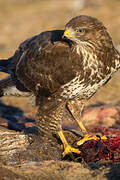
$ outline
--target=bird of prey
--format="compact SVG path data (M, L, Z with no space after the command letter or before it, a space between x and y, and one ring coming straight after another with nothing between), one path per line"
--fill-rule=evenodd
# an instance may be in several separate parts
M80 151L71 147L67 142L62 131L61 123L64 110L67 104L69 106L74 117L83 131L87 133L85 128L80 120L80 115L83 108L83 103L91 97L99 88L105 84L120 67L120 55L114 46L111 38L102 22L95 18L85 15L81 15L71 19L66 25L65 30L45 31L23 42L16 51L14 55L7 60L0 60L0 70L8 73L11 75L6 79L2 80L1 95L5 94L7 88L8 92L7 82L4 89L3 84L4 82L11 81L10 89L14 87L16 89L20 92L25 93L32 92L35 96L39 105L36 122L40 132L47 136L51 136L55 134L58 134L64 146L64 154L72 152L80 153ZM87 138L97 138L97 136L92 136L86 135L78 144L84 143Z

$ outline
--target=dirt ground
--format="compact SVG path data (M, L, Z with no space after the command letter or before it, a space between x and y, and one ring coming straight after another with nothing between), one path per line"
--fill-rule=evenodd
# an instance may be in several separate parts
M13 55L14 52L20 43L26 39L34 35L46 30L59 29L64 29L65 24L73 17L82 14L93 16L101 20L107 28L112 37L114 44L120 50L120 0L65 0L67 1L61 0L62 1L56 0L19 0L21 1L13 0L0 0L0 58L7 58ZM65 180L86 180L90 179L107 180L120 180L120 163L115 163L103 164L102 166L98 166L95 164L89 165L82 163L78 163L63 161L56 161L58 162L52 161L33 162L17 164L7 165L0 163L0 180L9 179L31 179L52 180L56 179ZM120 72L117 72L107 85L103 87L92 97L88 103L88 105L95 105L99 103L104 103L108 105L112 105L119 104L120 100L120 91L119 93L120 85L119 80ZM19 108L22 112L27 114L31 113L35 114L37 108L32 106L29 101L29 98L13 97L2 97L0 101L2 104ZM105 122L107 126L111 126L109 118ZM6 74L0 72L0 78L7 76Z

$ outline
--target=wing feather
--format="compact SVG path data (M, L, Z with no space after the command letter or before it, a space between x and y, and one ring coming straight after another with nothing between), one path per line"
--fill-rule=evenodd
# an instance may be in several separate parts
M69 43L62 40L63 31L59 30L55 31L50 31L44 32L29 39L20 44L19 48L18 49L13 56L8 68L12 70L15 77L21 84L29 90L34 92L34 93L38 90L38 86L41 93L41 95L48 95L55 92L59 90L61 86L67 83L73 79L74 78L75 78L78 73L82 72L82 65L81 56L71 50Z
M46 48L39 51L39 47L35 47L32 49L27 50L21 58L18 64L17 63L17 68L16 72L19 79L25 86L26 87L34 92L36 91L36 87L38 84L40 88L44 90L48 90L48 94L56 91L63 85L75 78L78 71L79 71L77 65L78 65L77 60L78 59L77 55L73 54L68 44L61 42L57 42L53 44L48 44ZM80 67L80 62L79 65Z

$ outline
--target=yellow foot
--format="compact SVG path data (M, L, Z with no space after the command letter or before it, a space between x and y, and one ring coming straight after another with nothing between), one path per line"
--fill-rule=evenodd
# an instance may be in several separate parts
M102 136L100 137L96 135L92 135L86 134L82 139L77 142L77 145L80 146L81 145L87 141L92 140L99 140L99 139L103 140L107 140L107 137L106 136Z
M64 148L64 152L62 154L64 158L66 155L70 155L71 157L72 153L80 154L81 152L77 149L74 148L69 145L64 145L63 148ZM74 156L72 156L72 159L74 159Z

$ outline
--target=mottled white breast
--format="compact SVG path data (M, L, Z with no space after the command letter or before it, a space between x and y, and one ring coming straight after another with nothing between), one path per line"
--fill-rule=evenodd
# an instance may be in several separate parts
M76 97L78 97L80 99L87 99L91 97L97 90L99 88L106 83L106 81L112 76L110 75L114 73L112 71L112 73L108 75L103 79L102 78L100 82L91 83L91 81L87 82L84 81L84 79L80 81L79 82L80 76L77 77L73 79L73 80L61 87L63 91L62 90L61 96L66 99L72 99Z
M87 99L91 97L97 90L99 88L104 84L105 84L108 79L110 79L111 75L115 72L116 72L118 68L117 63L118 63L116 60L116 68L111 67L107 67L105 68L110 69L110 73L105 75L104 74L104 79L101 69L102 68L98 68L98 66L99 64L99 67L102 67L104 66L101 61L98 60L96 55L95 55L92 50L91 53L88 54L88 52L85 47L81 46L79 50L79 47L78 46L76 50L78 54L81 51L83 54L84 59L83 63L84 71L84 75L81 81L81 75L76 76L75 78L66 84L61 87L62 91L61 96L67 99L72 99L76 97L79 97L79 99ZM87 72L87 68L89 68L91 72L90 77L89 75L87 82L86 80ZM97 80L98 78L99 80L99 81Z

